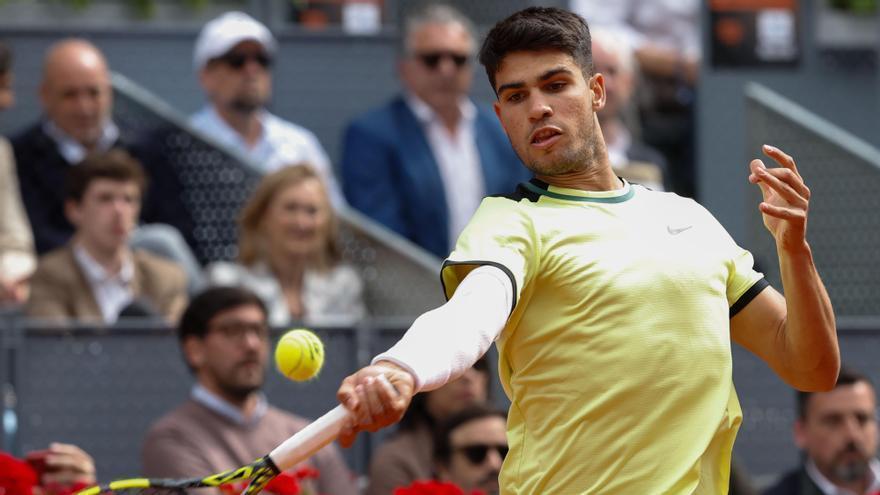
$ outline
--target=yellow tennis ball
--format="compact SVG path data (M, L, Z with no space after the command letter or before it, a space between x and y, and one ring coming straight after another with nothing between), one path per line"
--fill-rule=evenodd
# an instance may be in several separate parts
M315 377L322 367L324 360L324 351L322 342L314 333L306 329L293 329L284 334L279 340L275 350L275 358L276 366L280 373L294 381L304 381Z

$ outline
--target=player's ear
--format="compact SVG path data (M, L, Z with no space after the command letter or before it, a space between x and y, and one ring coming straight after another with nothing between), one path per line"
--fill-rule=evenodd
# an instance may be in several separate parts
M593 110L596 111L600 110L605 107L606 95L604 77L601 73L596 73L590 78L588 83L590 88Z
M493 108L498 119L502 127L505 131L506 132L505 124L502 118L501 117L501 108L500 103L497 98L496 99L493 103Z

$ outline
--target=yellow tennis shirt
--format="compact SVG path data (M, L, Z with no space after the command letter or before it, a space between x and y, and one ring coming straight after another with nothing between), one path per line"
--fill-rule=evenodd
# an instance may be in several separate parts
M692 200L626 183L617 191L591 192L553 187L533 179L511 196L485 198L441 271L447 298L471 269L483 265L496 265L510 276L514 286L514 308L498 341L500 378L511 403L508 420L509 454L502 468L501 485L504 494L727 494L731 450L742 415L733 385L729 319L768 284L754 269L751 254L736 244L709 212Z

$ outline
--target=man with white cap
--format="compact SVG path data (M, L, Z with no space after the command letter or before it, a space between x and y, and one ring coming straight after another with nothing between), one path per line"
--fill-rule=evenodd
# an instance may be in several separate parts
M276 40L265 26L243 12L229 12L208 22L201 31L196 42L193 56L194 68L209 101L208 105L191 117L191 124L197 129L244 154L265 173L290 165L307 163L320 172L335 207L344 204L327 155L317 138L311 131L273 115L264 108L271 94L271 67L277 48Z

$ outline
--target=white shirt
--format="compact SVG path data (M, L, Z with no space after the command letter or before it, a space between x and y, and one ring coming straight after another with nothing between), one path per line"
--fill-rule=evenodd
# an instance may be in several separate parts
M215 395L201 385L197 383L191 391L191 398L195 401L221 416L226 418L237 425L248 426L257 424L265 415L268 409L268 403L265 395L261 392L257 392L257 404L253 413L250 418L246 418L238 407Z
M249 146L241 135L226 123L219 115L213 106L209 105L190 117L190 124L202 133L239 152L256 165L261 173L269 173L286 166L304 163L311 165L322 178L332 203L337 208L346 205L333 172L329 158L315 135L306 128L286 121L264 110L260 112L259 119L262 130L260 137L254 146Z
M819 471L811 459L807 461L805 468L807 474L818 487L824 495L862 495L836 486ZM869 463L869 468L868 475L871 481L865 493L870 494L880 491L880 462L876 459L871 459Z
M75 139L66 133L52 121L47 120L43 124L43 131L56 143L58 151L69 164L74 165L79 163L84 160L88 153L87 149ZM119 137L120 132L118 128L112 121L108 121L102 130L102 134L96 144L96 150L102 152L107 151L112 147Z
M485 186L479 154L476 144L474 125L477 111L475 105L465 97L460 104L461 119L454 133L451 133L434 111L428 105L413 94L405 94L405 100L423 127L428 143L439 169L449 213L448 234L451 250L459 235L474 213L485 195Z
M120 312L135 298L131 284L134 274L134 265L130 255L124 258L120 271L115 274L109 274L82 246L76 245L72 248L74 256L92 289L96 301L102 314L105 323L114 323L117 319Z

